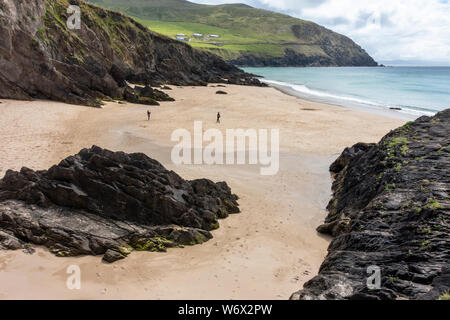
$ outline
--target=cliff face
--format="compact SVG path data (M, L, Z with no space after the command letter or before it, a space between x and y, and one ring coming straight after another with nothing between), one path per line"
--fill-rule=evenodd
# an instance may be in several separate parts
M349 66L358 67L363 66L374 67L379 66L377 62L365 52L354 54L346 54L350 51L342 47L330 48L326 47L323 49L332 51L333 53L325 55L306 55L291 49L285 49L283 56L275 57L260 56L244 53L235 59L229 60L229 63L243 67L334 67Z
M209 231L219 228L218 219L226 218L230 214L239 213L237 196L233 195L226 183L214 183L208 180L186 181L173 172L167 170L158 162L149 158L143 154L127 154L120 152L115 153L98 147L93 147L68 158L46 171L35 172L24 167L20 172L8 171L0 183L0 249L17 249L26 248L29 243L45 246L58 256L95 255L105 254L105 260L109 262L123 258L133 250L146 251L163 251L169 247L198 244L213 238Z
M283 55L279 56L256 55L251 53L242 53L239 58L230 60L230 62L236 65L252 67L253 66L276 67L303 67L358 66L366 66L375 67L379 64L364 50L349 38L339 34L313 23L305 23L301 25L292 25L291 30L297 40L298 44L292 43L284 49Z
M56 100L76 104L99 105L98 99L109 97L122 99L126 85L125 81L142 84L157 85L164 83L179 85L204 85L208 82L223 82L260 85L258 81L210 53L198 51L187 45L154 33L125 15L103 9L79 0L44 0L28 1L0 0L0 98L31 99L35 98ZM71 4L81 6L81 30L69 30L65 24L69 16L67 9Z
M423 117L390 133L378 145L358 144L346 150L330 168L336 177L333 186L334 195L328 207L330 215L317 231L334 236L327 256L317 276L304 285L304 289L293 295L292 299L436 299L450 290L450 153L450 108L431 118ZM368 266L378 266L381 270L381 290L371 290L367 288Z

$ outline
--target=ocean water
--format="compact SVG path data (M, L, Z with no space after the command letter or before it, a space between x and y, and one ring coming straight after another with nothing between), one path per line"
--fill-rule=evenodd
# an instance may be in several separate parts
M244 68L245 71L264 77L263 81L268 83L295 91L296 95L317 101L330 103L345 106L356 106L369 109L391 110L391 108L402 108L398 112L408 114L412 116L431 115L450 107L450 67L388 67L382 68L357 67L353 68Z

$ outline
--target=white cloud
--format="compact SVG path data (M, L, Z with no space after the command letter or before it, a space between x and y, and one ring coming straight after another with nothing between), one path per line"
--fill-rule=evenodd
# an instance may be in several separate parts
M344 0L206 0L197 0L193 2L210 4L243 2L256 7L270 9L290 14L300 18L313 21L350 37L363 47L378 61L395 60L420 60L450 63L450 4L448 0Z

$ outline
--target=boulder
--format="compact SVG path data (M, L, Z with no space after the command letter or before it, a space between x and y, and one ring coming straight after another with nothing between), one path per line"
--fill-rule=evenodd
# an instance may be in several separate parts
M142 88L137 87L136 90L141 97L150 98L157 101L175 101L175 100L165 93L157 89L154 89L149 86L146 86Z
M119 260L125 259L127 257L118 251L110 249L108 249L103 257L103 259L102 260L107 263L113 263Z

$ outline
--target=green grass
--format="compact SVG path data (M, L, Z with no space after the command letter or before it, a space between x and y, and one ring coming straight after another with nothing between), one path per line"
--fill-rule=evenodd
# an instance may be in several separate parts
M246 37L240 37L233 34L227 29L197 23L181 22L167 22L155 20L150 20L142 19L138 17L134 17L136 20L153 31L174 38L181 33L191 37L195 32L205 35L217 34L221 37L218 39L211 39L207 42L228 43L256 43L261 41L261 39ZM206 43L205 39L196 39L192 36L192 42L202 43Z
M392 158L397 154L396 150L398 146L401 154L401 155L406 156L410 149L409 148L407 144L409 143L408 139L404 137L396 137L389 141L387 145L387 150L390 158Z
M407 144L409 142L407 138L403 137L397 137L393 139L392 140L387 147L392 148L398 145L403 144Z
M251 37L241 36L233 34L231 30L197 23L181 22L168 22L153 20L147 20L133 17L139 22L153 31L170 37L175 39L178 34L184 34L191 39L189 44L196 48L202 48L213 52L226 58L239 56L239 53L246 53L250 52L259 56L262 55L279 57L283 55L286 47L279 43L268 42L265 38L260 36ZM195 33L199 33L205 36L198 38L191 36ZM220 35L220 38L212 38L207 36L213 34ZM228 54L222 51L231 51L232 53Z

